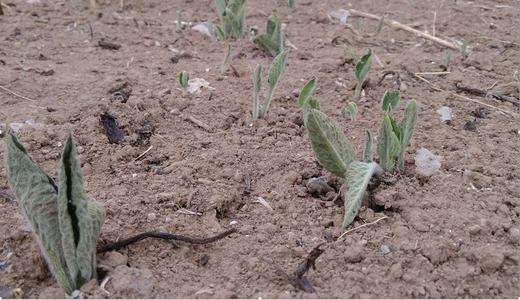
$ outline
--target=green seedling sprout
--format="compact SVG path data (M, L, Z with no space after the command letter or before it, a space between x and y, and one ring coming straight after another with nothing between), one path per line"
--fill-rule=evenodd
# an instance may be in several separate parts
M38 244L50 270L60 287L70 294L92 279L96 279L96 243L105 215L104 207L98 201L88 201L84 189L80 162L77 157L74 143L70 135L66 141L61 156L57 183L39 167L35 163L24 148L18 141L9 127L5 139L5 163L8 183L18 199L20 207L31 226Z
M443 70L444 71L449 71L451 62L451 51L448 50L443 63L441 66L441 67Z
M371 162L373 159L372 152L373 140L371 131L368 129L366 129L365 132L365 144L363 154L363 160L366 162Z
M348 186L344 195L345 211L342 226L344 228L352 223L360 208L363 196L370 180L374 174L380 175L384 170L377 163L372 161L372 135L369 130L365 130L365 148L363 154L363 161L356 160L353 147L336 122L318 109L314 108L311 104L312 96L315 86L315 78L306 83L300 92L298 102L304 113L304 122L308 133L310 144L317 159L323 167L335 175L344 179ZM409 101L403 120L400 124L402 140L396 140L398 145L408 145L411 137L416 112L415 101ZM391 109L394 102L387 99L384 106ZM384 122L392 126L387 110ZM397 154L398 160L404 157L404 152ZM378 147L385 147L384 144Z
M351 101L350 102L346 104L342 111L342 115L346 118L349 116L353 123L354 122L357 120L358 108L356 103Z
M267 22L266 29L266 33L255 37L253 41L259 45L268 53L273 56L279 55L283 50L283 36L281 32L281 20L274 14L270 16Z
M179 85L180 85L182 90L183 96L186 96L188 87L189 76L187 72L185 71L181 71L178 76Z
M221 74L224 74L226 72L229 61L229 60L231 53L231 45L229 44L225 53L223 61L221 67Z
M217 37L220 41L231 39L238 39L244 36L247 31L247 27L245 23L245 11L244 6L245 0L215 0L217 11L220 21L220 25L214 25L214 27Z
M176 31L177 33L181 32L183 28L181 19L181 15L179 11L177 11L176 16L176 23L175 21Z
M366 54L360 58L360 60L356 63L355 70L355 75L357 82L357 84L355 90L355 95L358 100L361 96L361 94L366 77L371 67L373 58L373 53L371 49L369 48Z
M361 32L364 32L365 27L365 23L363 18L358 18L356 21L356 29Z
M463 40L462 44L459 49L461 54L463 58L466 58L468 55L468 51L467 47L468 48L466 40Z
M287 49L274 58L269 68L268 73L268 89L263 106L263 110L260 112L260 103L259 96L261 88L261 77L262 69L261 65L257 65L254 72L253 77L253 103L252 118L253 122L259 118L265 118L268 112L276 89L281 77L285 64L286 59L289 52Z
M295 7L295 0L288 0L287 3L287 8L290 14L291 13L292 13Z
M417 109L415 100L409 101L406 106L404 116L401 122L397 123L393 117L393 113L397 107L399 102L400 96L398 91L386 91L381 102L381 108L384 114L383 121L380 130L377 149L381 166L387 172L394 172L396 163L400 169L404 168L404 157L412 135L416 119Z
M382 16L379 20L378 24L375 30L374 36L377 37L381 32L383 28L384 24L384 16Z

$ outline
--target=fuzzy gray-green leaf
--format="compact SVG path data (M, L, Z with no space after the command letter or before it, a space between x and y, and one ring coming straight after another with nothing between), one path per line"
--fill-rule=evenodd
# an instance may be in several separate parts
M360 97L363 84L370 69L372 64L372 58L373 54L371 49L368 49L368 53L363 56L360 59L357 63L355 67L355 76L357 80L356 91L356 97Z
M385 112L383 122L381 126L380 132L378 140L378 153L381 167L388 172L392 172L394 168L395 164L400 152L400 141L398 137L394 131L391 118L388 112Z
M344 117L350 116L350 117L353 123L354 122L357 120L358 108L356 103L351 101L350 101L343 109L342 113Z
M58 283L67 293L71 293L76 287L74 281L69 276L62 246L62 236L60 230L58 216L57 196L58 190L54 181L33 162L22 145L18 142L11 130L8 130L5 139L5 165L7 173L7 179L19 202L21 208L24 214L31 225L37 241L48 265L51 271Z
M283 37L281 33L281 20L274 14L270 16L267 22L266 29L266 33L258 36L253 41L258 44L266 50L270 55L275 56L279 54L283 51Z
M303 108L306 102L312 97L316 84L316 79L314 78L310 80L302 87L299 94L298 101L300 107Z
M259 103L259 96L261 88L261 79L262 67L259 63L254 70L253 81L253 88L254 86L253 94L253 102L252 117L253 121L257 119L258 119L259 115L260 104Z
M188 74L186 71L181 71L178 77L179 83L183 90L186 90L188 86L189 75Z
M288 50L285 50L275 57L269 68L268 75L268 90L264 105L263 114L262 116L266 116L269 110L270 104L284 68L287 55L289 54Z
M417 112L416 100L412 100L407 103L405 110L404 116L399 126L401 129L400 152L398 160L401 170L404 166L404 158L406 151L407 147L409 146L413 131L416 120Z
M400 95L399 91L385 91L384 95L383 95L381 103L381 107L382 111L387 112L387 111L392 112L397 108L400 99Z
M370 162L373 160L372 156L372 152L373 140L371 131L368 129L366 129L365 132L365 144L363 154L363 160L366 162Z
M81 169L81 165L76 154L76 149L71 136L69 136L65 144L60 161L58 188L58 209L60 230L62 233L62 245L70 277L74 280L77 287L79 287L91 279L95 277L96 271L95 267L96 265L95 257L97 233L95 233L93 221L87 203L87 198L83 186L83 178Z
M344 200L345 212L342 227L344 228L352 223L358 212L362 202L363 196L370 180L376 168L377 164L372 162L366 162L354 161L349 164L345 177L348 188L346 193L344 193L345 197Z
M313 150L319 162L328 170L337 176L344 177L348 165L354 158L354 151L350 143L347 138L340 129L336 122L320 111L312 108L309 108L305 115L305 123L307 128L310 141Z
M217 13L219 17L221 20L222 21L225 14L225 12L227 5L227 1L225 0L215 0L216 10L217 8Z

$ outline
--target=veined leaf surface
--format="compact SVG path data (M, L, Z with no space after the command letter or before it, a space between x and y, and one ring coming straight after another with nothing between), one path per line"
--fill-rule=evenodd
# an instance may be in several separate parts
M301 88L298 99L299 106L303 108L305 104L311 97L312 96L316 86L316 79L314 78L310 80Z
M312 108L310 108L305 115L305 122L312 148L319 162L328 170L337 176L344 177L349 163L353 160L355 155L352 146L335 121L320 111Z
M392 122L388 113L389 112L385 112L383 122L381 126L378 143L378 153L381 166L384 170L388 172L392 172L394 168L396 161L400 151L400 143L399 139L393 129Z
M289 52L287 49L276 56L271 64L269 68L268 75L268 92L265 100L263 112L263 116L266 116L269 110L270 105L272 98L277 86L285 65L286 58Z
M353 161L349 164L345 178L348 186L347 191L345 194L344 202L345 210L344 218L342 226L344 228L352 223L358 212L361 205L364 193L373 174L376 168L376 163L370 162Z

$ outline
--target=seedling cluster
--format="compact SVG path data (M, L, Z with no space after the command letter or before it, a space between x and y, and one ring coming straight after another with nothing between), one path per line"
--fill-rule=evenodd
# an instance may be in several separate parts
M304 121L312 148L319 162L331 173L344 179L348 186L344 195L344 203L345 211L342 225L343 229L353 221L361 205L362 199L371 178L374 174L380 174L384 171L394 173L396 163L402 168L404 164L404 156L412 135L417 113L415 100L408 102L403 120L398 124L394 120L393 114L399 102L399 92L386 92L381 102L381 107L383 111L383 118L377 146L380 165L372 160L372 151L373 139L370 130L365 130L365 144L362 160L356 160L354 150L351 143L334 120L321 111L319 103L312 95L317 81L313 79L304 85L300 92L298 102L304 113ZM357 113L357 106L352 102L347 105L347 109L354 120Z

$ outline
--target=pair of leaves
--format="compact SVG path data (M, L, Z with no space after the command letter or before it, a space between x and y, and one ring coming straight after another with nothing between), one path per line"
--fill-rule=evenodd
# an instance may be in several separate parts
M311 145L314 152L319 162L330 172L345 179L348 187L344 197L345 212L342 227L344 228L352 222L357 214L361 205L362 199L370 179L378 167L377 163L369 162L356 161L354 151L350 143L347 138L340 129L337 123L322 112L309 106L305 115L305 122L308 132Z
M83 183L80 165L72 138L68 138L65 144L60 161L59 176L58 184L34 163L24 148L9 129L5 139L5 162L8 182L15 194L25 215L32 227L39 245L52 273L60 286L69 294L91 279L96 277L96 241L104 219L104 210L102 205L94 201L87 201L83 187Z
M276 56L273 60L269 68L268 73L268 88L262 112L260 113L259 95L261 88L261 77L262 69L261 65L257 65L254 72L253 77L253 121L260 117L265 117L268 113L273 96L275 91L277 87L285 66L285 62L289 51L285 50Z
M372 64L373 54L372 50L369 48L366 54L360 58L360 60L356 63L355 70L355 75L357 82L355 93L355 94L358 99L361 95L363 84L370 69Z
M242 37L245 31L245 13L244 6L245 0L215 0L217 11L221 24L219 25L215 25L215 31L219 40L222 41L232 38L237 39Z
M267 22L266 29L266 33L255 37L254 42L261 46L264 50L268 52L270 55L275 56L279 54L283 51L283 37L281 33L281 20L277 17L278 16L274 14L270 16Z
M393 172L397 162L400 168L404 168L404 156L412 136L417 114L417 108L415 100L409 101L406 106L404 116L401 122L397 124L394 119L392 113L397 107L400 97L398 91L392 92L386 91L381 102L381 107L384 112L384 116L380 131L378 145L378 152L381 165L383 169L389 172Z
M309 108L313 108L319 110L320 110L320 103L317 99L313 97L313 95L316 85L316 80L317 79L313 78L306 83L300 91L299 93L298 102L300 107L304 110L304 115L306 112L308 107Z

